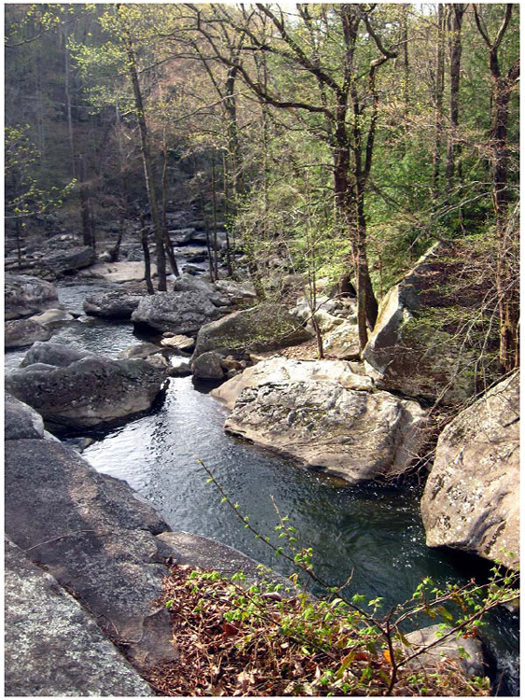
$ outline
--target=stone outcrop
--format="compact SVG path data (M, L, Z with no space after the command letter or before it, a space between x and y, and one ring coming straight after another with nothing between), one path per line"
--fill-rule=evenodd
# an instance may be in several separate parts
M4 292L5 300L5 319L8 320L21 318L31 316L47 309L59 306L57 290L53 284L31 276L5 274L5 288Z
M471 281L468 290L462 289L466 284L462 279L466 263L460 259L467 254L459 245L436 243L417 263L411 271L385 295L380 305L377 322L362 355L381 389L401 391L404 395L433 402L439 396L445 404L461 402L475 393L475 382L472 367L473 358L467 347L463 347L463 338L456 333L462 321L450 322L452 316L460 319L472 302L478 305L481 294ZM460 291L445 294L444 285L462 287Z
M103 634L90 614L47 573L30 562L21 550L11 543L6 543L4 588L5 600L5 695L21 697L44 696L150 696L154 693L149 686Z
M221 316L221 312L215 304L211 301L209 296L199 291L162 292L143 298L131 317L132 323L162 332L170 331L176 334L195 334L202 325Z
M5 323L4 343L6 348L17 348L31 345L37 341L47 341L51 336L51 331L41 324L31 319L16 319Z
M421 508L428 546L447 546L472 552L491 560L500 559L506 566L515 567L519 558L519 477L520 473L519 444L519 372L490 389L487 394L457 416L442 432L437 443L435 460L424 491Z
M83 358L61 367L31 366L11 372L6 378L6 389L16 397L34 408L42 415L48 428L54 432L107 426L149 410L164 386L166 372L143 360L112 360L99 356Z
M277 356L259 362L255 365L246 369L242 372L220 386L212 390L211 395L232 410L237 399L243 390L248 387L257 387L267 383L278 383L286 381L307 381L311 380L335 382L346 389L353 389L367 391L371 391L374 387L372 379L353 370L358 367L346 361L308 361L292 360Z
M291 315L285 307L279 304L263 304L246 310L234 312L225 317L202 326L197 336L193 359L208 351L215 351L225 356L230 355L241 357L248 351L260 352L268 350L274 350L308 340L311 336Z
M401 400L386 392L375 392L347 389L337 382L311 380L272 382L244 389L237 399L233 410L225 423L225 431L289 455L306 465L343 478L350 484L402 474L412 465L422 444L425 413L416 402Z
M138 306L140 301L145 296L142 292L124 289L113 289L109 291L96 292L87 296L84 302L83 308L86 314L99 317L115 319L130 319L132 314Z

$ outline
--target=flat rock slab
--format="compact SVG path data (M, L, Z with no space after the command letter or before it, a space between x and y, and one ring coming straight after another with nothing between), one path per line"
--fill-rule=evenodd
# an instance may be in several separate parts
M469 551L491 560L501 560L506 566L513 567L519 564L520 538L519 514L520 510L519 488L520 470L520 376L519 372L495 386L488 393L458 415L442 432L437 443L435 460L426 484L421 504L422 517L428 546L446 546Z
M5 520L7 536L29 556L33 562L47 570L89 610L95 615L102 630L119 644L133 664L142 669L174 657L169 619L163 607L155 603L162 591L162 582L167 570L158 554L155 535L168 528L151 507L136 498L132 490L123 482L100 475L73 450L57 442L45 440L11 440L6 443L5 462L5 481L6 499Z
M244 389L225 423L226 432L277 450L296 458L302 463L340 477L352 484L383 477L402 474L411 466L423 442L423 429L426 424L425 411L415 402L402 400L386 392L369 392L344 388L340 383L314 380L268 383Z
M73 597L64 591L52 576L30 562L20 549L11 543L6 543L5 558L5 695L22 697L33 696L151 696L154 692L103 634L94 620Z
M133 281L141 281L145 279L144 262L117 262L115 263L98 263L92 266L84 273L80 273L81 276L88 276L105 279L107 282L121 283ZM151 273L152 277L156 275L156 264L151 264Z

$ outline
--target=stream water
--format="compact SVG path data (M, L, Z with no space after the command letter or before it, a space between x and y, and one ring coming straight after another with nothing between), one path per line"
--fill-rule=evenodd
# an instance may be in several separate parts
M275 526L279 523L273 501L282 515L288 515L298 531L299 545L313 547L316 572L332 585L340 585L353 573L348 591L362 593L369 598L383 597L385 610L409 598L422 578L429 575L439 587L450 581L464 582L474 575L484 577L487 568L476 559L427 548L419 511L420 486L398 488L374 485L350 488L337 481L299 467L291 461L271 452L237 440L222 431L226 410L208 395L209 387L196 387L191 377L171 379L164 401L152 412L119 428L95 436L97 441L82 454L97 470L125 480L154 505L172 529L202 534L234 547L283 573L290 573L284 558L276 558L263 542L244 528L230 508L221 502L221 496L197 461L197 457L208 466L226 491L261 534L276 539ZM501 695L519 695L518 616L504 609L492 615L485 633L485 641L495 666L495 683ZM58 327L53 338L76 343L90 350L114 356L122 349L138 342L131 324L92 320L69 322ZM80 312L83 298L94 286L61 287L60 299L69 310ZM17 366L24 352L8 352L6 363L8 369Z

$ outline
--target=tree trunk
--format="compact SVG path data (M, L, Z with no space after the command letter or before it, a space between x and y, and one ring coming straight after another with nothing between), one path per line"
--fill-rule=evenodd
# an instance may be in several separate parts
M461 147L458 141L459 113L459 92L462 48L461 33L463 15L466 9L465 4L456 4L449 7L450 15L452 20L450 50L450 116L451 128L449 134L447 146L446 185L447 192L451 191L453 187L456 168L461 152ZM458 178L461 179L459 164L458 165Z
M439 196L439 182L441 162L441 152L443 136L443 103L444 81L444 33L443 10L442 4L438 4L438 34L436 64L435 97L436 122L435 125L435 136L433 178L434 195Z
M123 39L128 60L128 70L132 84L139 128L141 139L141 149L147 193L152 221L155 235L156 249L156 257L159 291L166 291L167 287L166 280L166 261L164 239L159 213L159 209L155 187L148 137L148 132L146 123L142 97L138 76L135 55L131 38L128 31L123 27Z
M151 276L151 267L150 254L147 235L147 232L143 215L141 213L140 218L140 236L144 257L145 279L148 293L151 295L155 294Z
M162 227L167 256L173 273L177 278L180 275L171 240L169 235L167 219L167 171L168 155L166 147L164 143L163 156L162 187Z
M80 206L82 227L83 245L86 246L93 246L93 242L91 222L89 208L89 200L86 182L85 169L85 164L82 154L79 157L79 188Z

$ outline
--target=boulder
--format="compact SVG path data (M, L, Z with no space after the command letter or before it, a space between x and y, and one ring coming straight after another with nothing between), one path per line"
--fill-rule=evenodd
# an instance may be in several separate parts
M140 301L145 295L141 292L123 289L113 289L106 292L96 292L87 296L83 304L84 312L89 315L106 318L119 319L130 319L133 312L138 306Z
M219 317L221 313L206 294L196 291L164 292L143 298L132 315L131 319L135 324L159 331L170 331L177 334L189 334L196 333L203 324Z
M245 388L237 399L232 412L225 422L226 432L277 450L293 457L303 464L343 478L352 485L365 481L402 474L412 465L424 441L425 412L416 402L402 400L386 392L375 392L346 389L338 382L311 379L299 381L268 382L259 386Z
M195 276L184 272L180 277L175 279L173 283L173 291L185 292L190 291L198 291L208 296L210 301L217 307L223 307L232 305L230 299L225 295L217 291L216 286L207 280L199 276Z
M6 321L5 326L4 342L6 348L14 348L28 346L37 341L47 341L51 336L51 331L39 323L31 319L16 319L18 320Z
M241 283L230 280L218 280L215 284L217 290L231 299L232 303L237 305L249 302L255 302L257 298L255 289L252 283L248 282Z
M519 485L520 469L519 446L519 372L494 386L485 396L459 414L443 431L438 439L435 460L426 484L421 504L422 517L428 546L446 546L475 553L490 560L501 560L506 566L515 567L519 562Z
M457 243L444 244L436 243L416 264L412 270L386 294L380 305L377 322L362 355L382 389L399 391L408 396L433 402L439 395L443 403L456 404L475 394L475 378L472 369L473 357L460 332L470 305L478 307L486 289L479 290L470 278L465 282L465 266L469 260L474 264L472 256Z
M209 380L221 380L224 376L224 372L221 363L221 355L215 352L211 351L198 356L191 364L194 376L198 379Z
M165 381L165 372L142 360L110 360L101 356L83 358L68 365L44 370L37 370L32 367L13 371L5 378L6 389L17 398L36 409L43 417L50 431L79 430L110 425L150 409L154 401L163 389Z
M365 391L372 391L374 387L373 380L369 377L361 375L355 372L349 362L342 361L320 360L310 361L292 360L277 356L259 362L218 387L212 390L211 395L226 405L229 409L233 409L236 401L243 390L248 387L256 387L269 383L275 383L289 381L301 381L310 380L334 382L347 389L353 389Z
M66 346L60 343L49 341L51 342L35 342L22 360L21 367L25 367L36 364L42 364L57 367L66 367L72 363L87 357L95 357L95 354L71 343Z
M458 638L454 633L407 663L407 667L424 673L435 672L444 665L450 669L457 669L468 677L484 675L483 653L481 641L477 638L463 637ZM444 636L447 632L440 623L416 630L404 635L404 638L411 646L404 650L406 654L411 655L428 646Z
M344 320L340 324L336 326L330 331L323 335L323 346L324 354L328 356L343 360L356 360L360 358L360 344L357 324Z
M57 290L53 284L34 277L27 276L6 274L4 294L5 298L5 319L8 320L21 318L34 315L44 310L59 306Z
M58 442L47 440L11 440L6 443L5 464L5 523L7 536L30 557L33 562L48 572L95 616L103 632L117 643L136 667L143 669L175 658L169 618L164 608L155 602L162 593L162 581L168 570L158 552L155 536L168 528L151 507L135 497L132 490L126 484L99 474L73 450ZM50 616L47 622L57 624L55 616Z
M269 350L274 350L303 342L312 336L297 323L284 306L279 304L262 304L246 310L235 312L225 317L202 326L198 334L193 359L206 352L213 350L225 356L230 355L241 357L248 351L259 352Z
M4 419L5 431L4 440L29 439L42 439L44 436L44 425L42 417L32 408L8 393L5 393L4 400L5 409L4 414Z
M42 696L151 696L154 692L103 634L94 620L71 595L61 588L52 576L33 564L14 543L7 542L5 549L5 573L4 584L5 606L5 684L4 691L7 696L25 697Z
M57 273L66 273L71 272L88 267L94 264L97 258L95 250L91 246L87 246L69 250L45 257L39 263Z
M146 342L131 346L123 350L117 355L117 359L145 359L162 352L161 348L154 344Z
M98 263L92 266L86 271L79 276L92 277L98 279L102 279L112 283L138 282L145 279L144 262L117 262L109 264L107 263ZM152 263L151 268L151 274L153 278L156 274L156 265Z
M57 309L53 308L46 311L42 313L31 317L31 321L32 320L45 325L45 324L65 321L69 321L74 320L74 316L65 310L61 309Z
M170 362L171 362L167 372L168 376L175 377L187 376L192 374L191 366L190 365L190 361L187 359L177 357L173 357Z
M161 341L161 345L166 348L175 349L184 352L191 352L195 345L195 339L190 337L178 334L180 335L171 335L162 339Z

